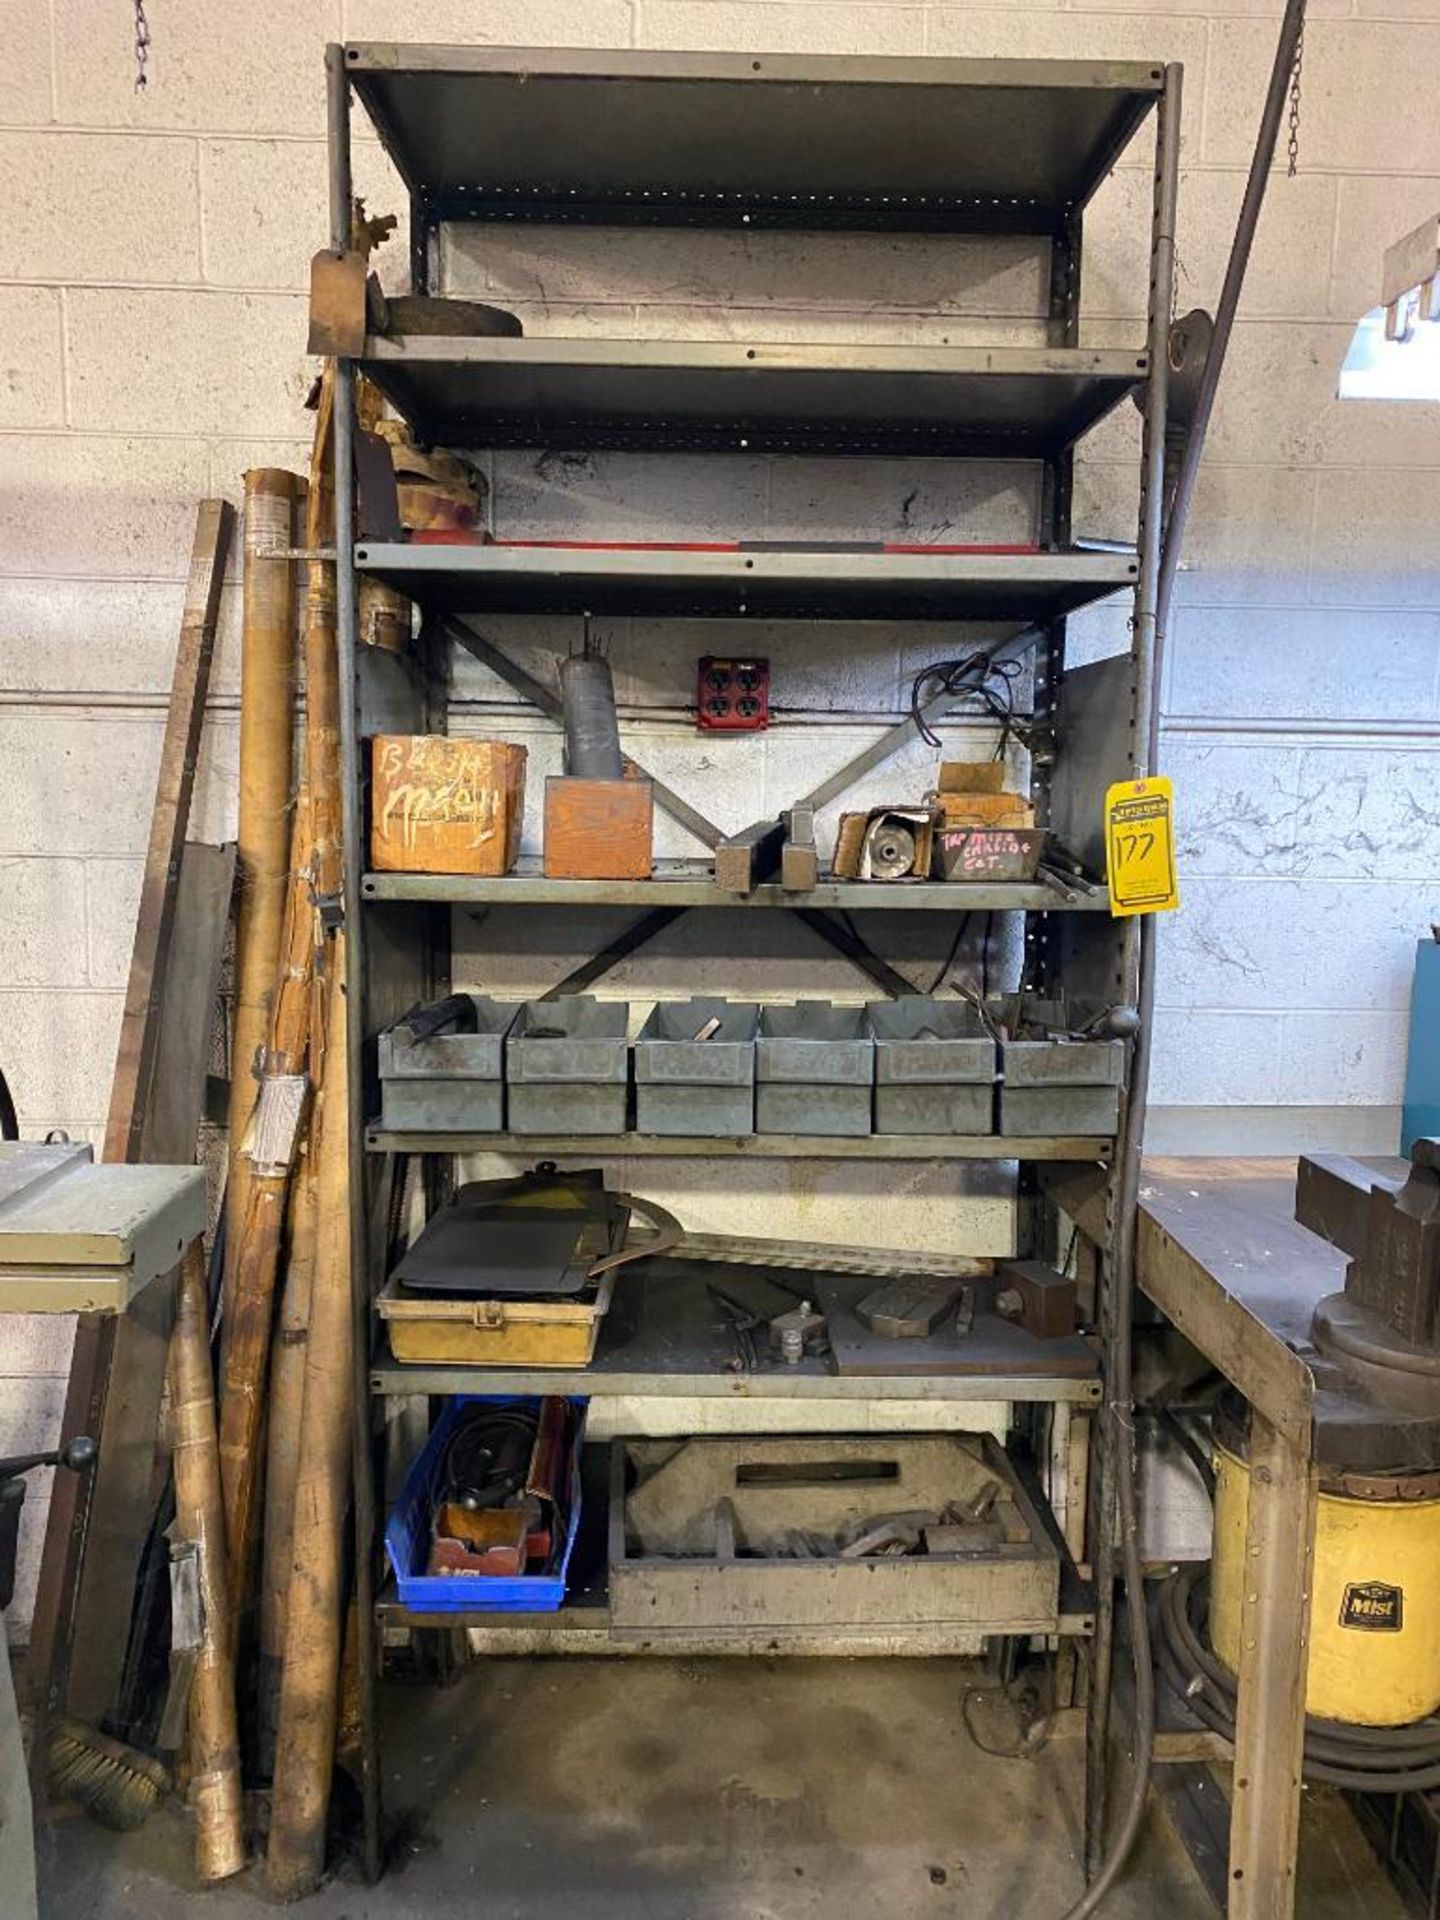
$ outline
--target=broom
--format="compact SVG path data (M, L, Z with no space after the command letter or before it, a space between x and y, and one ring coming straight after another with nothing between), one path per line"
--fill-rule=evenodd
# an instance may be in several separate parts
M85 1724L65 1718L52 1733L49 1750L50 1781L55 1792L76 1805L112 1831L128 1831L140 1826L173 1783L164 1764Z

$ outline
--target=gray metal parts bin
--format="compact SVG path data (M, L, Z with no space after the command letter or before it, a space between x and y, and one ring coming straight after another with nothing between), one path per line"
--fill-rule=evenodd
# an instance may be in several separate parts
M761 1134L795 1134L817 1136L866 1136L872 1131L873 1039L866 1007L839 1007L820 999L791 1006L767 1006L761 1011L756 1050L756 1131Z
M911 996L889 1003L874 1003L868 1010L875 1043L875 1131L879 1134L937 1134L988 1135L993 1131L996 1044L974 1008L962 1001L940 1001L927 996Z
M1078 1136L1114 1134L1117 1127L1125 1048L1118 1040L1077 1040L1060 1037L1029 1037L1001 1042L1000 1132L1023 1137L1054 1133Z
M518 1011L517 1003L504 1003L483 995L457 994L434 1006L417 1008L380 1035L381 1124L389 1130L421 1132L500 1132L504 1127L504 1043Z
M551 1002L528 1002L522 1007L506 1046L506 1069L511 1133L621 1135L627 1127L629 1005L573 994Z
M760 1014L756 1005L713 998L700 997L656 1005L635 1040L634 1051L638 1131L649 1134L722 1137L754 1133L755 1044Z

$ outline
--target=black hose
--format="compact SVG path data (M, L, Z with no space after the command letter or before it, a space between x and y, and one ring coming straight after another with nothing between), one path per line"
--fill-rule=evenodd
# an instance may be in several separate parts
M1138 1029L1132 1045L1126 1099L1111 1280L1111 1334L1105 1414L1112 1455L1119 1542L1135 1673L1135 1747L1128 1793L1118 1830L1086 1894L1067 1911L1064 1920L1089 1920L1118 1882L1143 1825L1153 1761L1155 1684L1140 1544L1132 1380L1132 1331L1138 1203L1149 1072L1149 1041L1155 1010L1155 915L1141 915L1138 946ZM1305 0L1287 0L1245 195L1232 247L1191 431L1166 519L1157 581L1145 750L1140 772L1153 773L1157 767L1165 640L1175 573L1211 409L1256 230L1286 94L1304 21ZM1112 1515L1101 1510L1098 1524L1108 1529Z
M1440 1789L1440 1717L1393 1728L1360 1727L1306 1715L1302 1769L1305 1778L1317 1784L1370 1793L1399 1793ZM1174 1687L1198 1718L1228 1739L1234 1740L1237 1687L1233 1676L1205 1642L1203 1580L1209 1568L1195 1564L1178 1570L1162 1585L1156 1646Z
M1214 1468L1204 1449L1182 1421L1174 1408L1168 1405L1161 1405L1153 1409L1154 1417L1186 1455L1212 1501L1216 1491L1216 1476Z
M0 1071L0 1140L9 1141L18 1141L19 1137L18 1115L9 1086L4 1074Z

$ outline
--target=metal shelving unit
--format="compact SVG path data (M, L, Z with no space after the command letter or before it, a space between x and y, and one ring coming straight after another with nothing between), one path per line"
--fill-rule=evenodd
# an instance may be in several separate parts
M411 546L363 537L339 547L349 1022L357 1396L357 1524L360 1616L371 1641L434 1623L375 1596L372 1396L443 1394L464 1387L744 1399L1009 1401L1052 1418L1051 1451L1078 1458L1077 1435L1105 1394L1104 1356L1114 1335L1102 1260L1096 1364L1066 1373L1036 1360L961 1373L845 1378L809 1366L737 1379L702 1326L665 1355L616 1349L573 1375L399 1367L376 1336L371 1303L384 1261L378 1237L398 1154L423 1153L437 1194L457 1154L1018 1162L1027 1249L1054 1257L1054 1205L1027 1172L1032 1162L1100 1163L1113 1234L1123 1181L1122 1138L691 1139L393 1135L370 1127L375 1034L417 997L445 988L443 913L448 906L560 906L729 911L738 907L1016 912L1025 920L1023 984L1105 1004L1136 1000L1139 923L1112 921L1104 892L1064 897L1044 886L866 888L832 881L805 895L721 893L702 862L665 863L642 883L549 882L529 867L493 882L363 872L362 739L367 732L444 730L450 619L492 613L1012 621L1033 631L1032 794L1038 817L1095 873L1105 870L1100 803L1106 785L1133 772L1155 694L1152 667L1178 151L1180 68L1153 63L847 58L357 45L328 51L331 246L349 245L351 95L376 129L409 192L412 290L425 295L443 284L447 222L1037 236L1049 253L1046 344L1030 348L823 346L564 339L371 337L359 358L336 363L336 525L355 526L355 373L364 371L425 436L482 447L988 458L1036 463L1041 478L1034 541L1019 551ZM1147 330L1131 348L1093 350L1078 338L1085 205L1152 112L1155 140ZM1076 441L1132 392L1144 414L1140 532L1134 552L1077 550L1069 522ZM1090 1698L1108 1696L1112 1610L1111 1465L1100 1426L1092 1452L1088 1553L1098 1576L1051 1630L1093 1636ZM362 573L388 581L422 608L417 674L357 646L357 591ZM1071 671L1064 662L1066 614L1122 589L1134 595L1130 651ZM497 1651L594 1644L605 1632L605 1596L590 1589L550 1624L488 1621L482 1645ZM367 1856L378 1865L379 1813L373 1703L365 1700ZM1104 1755L1091 1740L1086 1823L1097 1829Z

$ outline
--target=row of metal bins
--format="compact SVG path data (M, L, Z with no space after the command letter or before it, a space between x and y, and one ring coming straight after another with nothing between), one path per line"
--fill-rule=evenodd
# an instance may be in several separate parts
M508 1132L541 1136L643 1134L717 1138L748 1134L829 1136L1106 1134L1115 1130L1124 1050L1120 1041L1066 1037L1027 1026L997 1036L970 1003L918 996L863 1006L838 1006L823 1000L761 1006L711 997L657 1004L631 1041L629 1006L584 995L520 1004L458 994L434 1009L417 1010L381 1036L382 1127L399 1132Z

